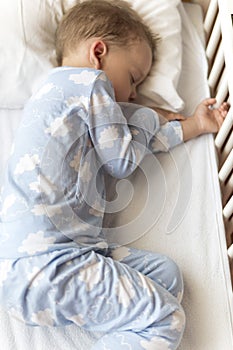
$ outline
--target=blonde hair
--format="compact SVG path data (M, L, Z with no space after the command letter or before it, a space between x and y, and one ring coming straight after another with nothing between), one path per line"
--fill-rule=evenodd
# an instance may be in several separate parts
M87 0L72 7L64 16L58 27L56 34L56 51L58 64L61 65L64 57L70 52L74 51L81 41L93 37L99 37L106 40L109 44L122 45L122 46L130 44L134 40L146 40L151 48L153 56L155 45L155 38L147 25L143 21L139 15L131 8L127 2L120 0Z

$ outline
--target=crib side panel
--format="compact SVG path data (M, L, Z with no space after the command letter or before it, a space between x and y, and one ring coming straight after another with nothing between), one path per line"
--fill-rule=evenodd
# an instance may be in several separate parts
M206 53L209 64L209 71L208 80L212 96L216 96L218 104L224 101L228 101L232 106L229 111L227 116L220 130L215 139L215 144L217 149L219 160L219 178L221 186L222 196L223 214L226 232L226 237L229 257L233 266L233 76L232 72L233 52L233 4L232 0L211 0L205 18L204 27L205 29L207 42Z

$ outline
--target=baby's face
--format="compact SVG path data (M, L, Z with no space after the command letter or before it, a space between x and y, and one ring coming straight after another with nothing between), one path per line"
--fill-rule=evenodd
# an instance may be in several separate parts
M102 68L105 72L112 83L115 92L116 102L128 102L133 101L136 97L136 90L138 85L144 81L148 74L150 70L152 63L152 53L150 47L146 41L135 41L135 43L131 45L127 48L113 46L109 48L109 52L105 59L105 63Z

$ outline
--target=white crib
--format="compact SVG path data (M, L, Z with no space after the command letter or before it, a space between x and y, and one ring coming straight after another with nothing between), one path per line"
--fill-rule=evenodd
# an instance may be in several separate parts
M136 173L129 179L133 185L135 193L131 204L113 218L113 224L121 228L120 233L124 238L129 231L135 234L134 239L129 239L129 243L138 248L158 251L172 257L180 266L184 276L185 290L183 304L187 319L187 325L179 350L233 350L233 307L231 273L231 264L233 272L233 109L232 106L221 129L214 139L211 135L206 135L178 147L168 155L162 154L158 155L158 175L154 174L153 162L148 157L142 165L142 170L146 171L150 192L141 171ZM189 114L199 101L209 95L209 89L212 96L217 96L218 103L228 100L233 105L233 27L232 22L233 0L196 0L183 2L179 9L182 16L184 60L178 90L186 103L186 110ZM4 310L0 310L0 348L4 350L87 350L99 335L88 333L74 325L64 328L31 328L10 317ZM22 105L18 104L17 94L14 105L5 105L0 101L0 170L4 168L14 133L18 125L21 115ZM9 0L8 5L9 12L5 11L5 15L15 13L20 16L27 6L35 6L34 2L27 0ZM19 95L26 94L28 87L22 83L18 88ZM46 4L57 3L66 3L66 0L43 0ZM1 61L0 76L7 67L7 61ZM123 182L121 193L127 193L127 183ZM163 197L158 197L162 187L165 191ZM0 23L4 20L3 15L4 11L0 11ZM179 202L181 194L187 200ZM156 200L163 200L162 205L156 204ZM37 64L49 64L45 60ZM203 7L203 15L198 3ZM182 213L178 204L182 203ZM14 42L10 40L9 47ZM0 173L0 186L2 176ZM1 10L4 6L2 1ZM33 81L33 71L31 77Z

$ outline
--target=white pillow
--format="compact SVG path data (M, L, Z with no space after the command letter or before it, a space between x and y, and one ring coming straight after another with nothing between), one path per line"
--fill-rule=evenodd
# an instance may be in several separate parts
M140 95L138 101L149 106L154 105L154 104L158 107L174 111L180 111L184 106L184 104L177 92L178 83L181 70L182 56L181 18L177 7L181 0L127 0L140 15L153 32L159 35L160 39L157 45L155 53L155 62L148 77L138 90Z
M27 100L47 73L49 69L56 65L55 50L55 32L58 24L64 12L74 4L77 0L23 0L15 2L15 0L0 1L0 77L0 107L15 108L22 107ZM181 68L181 21L177 6L180 0L127 0L151 28L161 39L157 46L155 63L148 78L140 87L139 102L150 106L153 105L162 108L177 111L183 108L183 103L176 90Z
M47 74L49 70L56 65L55 48L55 33L58 23L61 18L66 7L70 7L74 4L74 0L13 0L0 1L0 103L0 107L13 109L16 108L22 108L25 103L37 87L39 83Z

